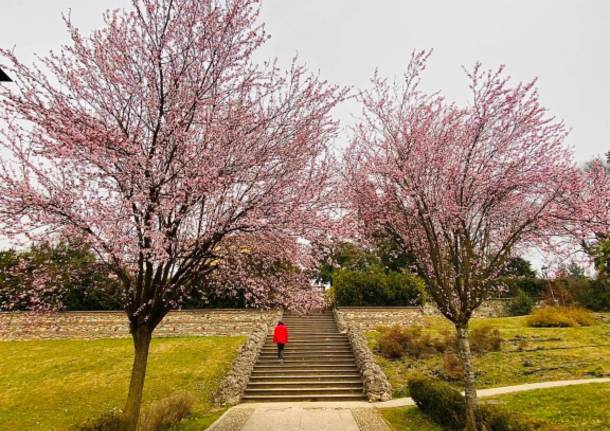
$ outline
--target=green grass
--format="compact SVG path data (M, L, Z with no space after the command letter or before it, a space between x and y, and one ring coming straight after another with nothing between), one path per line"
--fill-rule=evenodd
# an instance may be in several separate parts
M401 408L385 408L379 410L383 417L391 426L394 431L441 431L444 429L435 423L418 409L417 407L403 407Z
M0 422L2 429L43 430L64 430L71 425L99 415L113 408L122 408L125 400L133 355L131 339L91 340L0 341ZM212 395L244 341L245 337L181 337L177 338L157 338L152 341L143 399L144 405L178 391L189 391L198 398L193 410L195 415L176 428L181 431L202 430L221 414L222 410L213 408L210 401Z
M512 411L519 411L529 416L542 419L552 424L560 425L567 431L602 431L610 429L610 413L607 402L610 398L610 384L587 384L583 385L537 390L499 396L492 399ZM442 429L423 414L415 407L406 407L402 408L393 408L379 410L395 431L438 431Z
M487 324L499 329L505 341L501 352L492 352L473 358L478 388L482 388L554 380L610 376L610 359L608 354L610 343L610 313L599 314L597 324L589 327L559 328L533 328L527 326L525 317L491 318L472 319L471 324L472 329ZM376 354L376 360L388 377L394 389L394 396L407 396L406 383L410 375L419 372L435 376L441 375L443 368L443 362L440 354L418 359L406 356L399 360L388 360ZM437 335L444 330L454 331L451 325L446 319L438 317L429 317L422 320L428 332ZM371 349L374 350L379 333L375 331L368 334ZM453 382L458 387L460 382Z

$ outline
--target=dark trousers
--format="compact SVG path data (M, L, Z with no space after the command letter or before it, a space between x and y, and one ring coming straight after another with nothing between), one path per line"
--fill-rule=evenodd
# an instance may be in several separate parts
M285 345L285 344L278 343L277 345L277 349L278 357L279 359L283 359L283 353Z

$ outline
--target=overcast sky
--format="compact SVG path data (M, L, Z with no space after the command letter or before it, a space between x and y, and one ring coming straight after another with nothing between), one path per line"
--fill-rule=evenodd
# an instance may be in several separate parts
M539 89L544 105L555 115L563 120L573 129L566 142L574 148L577 160L583 161L610 150L610 62L608 47L610 39L610 1L606 0L476 0L415 1L397 0L263 0L262 17L272 38L259 54L261 58L276 57L287 63L297 52L300 59L331 82L363 88L376 67L386 76L400 76L413 49L434 49L423 85L429 90L441 90L450 98L459 102L467 97L466 81L461 66L471 67L477 59L490 69L505 64L510 75L517 81L539 77ZM105 9L129 6L130 0L2 0L0 11L0 47L16 47L16 54L26 62L32 61L34 53L43 54L67 41L61 14L71 9L72 19L85 33L102 25L101 14ZM337 109L337 115L347 127L359 113L357 105L350 102Z
M331 82L363 88L376 67L386 76L400 75L413 49L434 49L424 80L425 88L442 91L452 100L464 101L467 94L466 81L461 66L471 67L478 59L488 68L506 64L509 74L519 81L538 76L541 98L548 109L573 129L566 143L573 147L578 160L582 161L610 150L610 59L608 55L610 36L610 0L591 0L429 1L369 0L263 0L262 17L272 38L259 55L289 61L295 53L314 70ZM73 21L86 32L101 25L101 14L105 9L129 6L130 0L3 0L0 15L0 46L15 47L20 58L29 62L35 53L45 53L67 41L60 13L71 10ZM338 108L337 115L347 126L360 111L352 102Z

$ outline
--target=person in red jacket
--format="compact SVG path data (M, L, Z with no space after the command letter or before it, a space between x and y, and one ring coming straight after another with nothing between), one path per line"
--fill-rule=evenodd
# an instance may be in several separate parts
M283 322L279 321L274 330L273 338L273 342L277 344L278 358L283 362L283 353L285 345L288 343L288 332L287 328Z

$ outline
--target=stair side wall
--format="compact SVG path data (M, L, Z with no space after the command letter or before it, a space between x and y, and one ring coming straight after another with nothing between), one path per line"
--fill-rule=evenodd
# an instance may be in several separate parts
M385 401L392 399L392 387L384 373L374 359L374 357L368 346L368 344L360 329L347 323L339 311L335 308L333 311L336 323L339 330L346 333L353 351L356 363L360 371L363 382L365 394L370 402Z
M252 371L265 344L269 329L273 328L282 315L282 311L276 311L269 323L261 322L255 325L246 342L242 347L240 352L237 357L233 362L230 370L221 383L217 392L214 397L214 403L219 406L226 406L238 404L248 384Z

